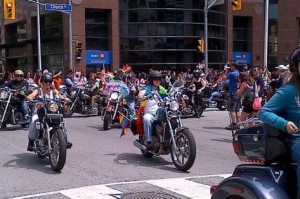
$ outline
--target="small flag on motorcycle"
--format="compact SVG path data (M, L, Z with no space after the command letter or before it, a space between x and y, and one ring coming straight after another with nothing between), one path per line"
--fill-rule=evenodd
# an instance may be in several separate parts
M121 126L122 130L120 137L122 137L122 136L127 134L127 129L130 125L130 119L126 117L126 116L119 112L119 122Z

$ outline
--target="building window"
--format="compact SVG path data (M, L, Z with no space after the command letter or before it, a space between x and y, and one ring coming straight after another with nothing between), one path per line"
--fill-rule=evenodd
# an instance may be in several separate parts
M85 20L86 45L86 50L109 50L109 20L110 10L92 9L86 9Z
M268 47L268 65L273 66L275 66L277 63L277 47L278 43L277 34L277 30L278 26L277 25L277 20L269 20L269 30Z
M249 51L248 43L249 39L248 40L249 36L248 34L249 32L249 18L247 17L239 17L235 16L233 19L233 51L238 52L245 52Z

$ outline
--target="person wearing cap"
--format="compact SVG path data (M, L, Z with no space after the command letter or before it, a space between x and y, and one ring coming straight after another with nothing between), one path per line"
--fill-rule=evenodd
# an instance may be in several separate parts
M238 83L238 79L240 74L238 70L238 65L236 62L232 62L230 66L230 72L227 71L227 75L229 94L230 94L229 97L227 107L227 109L230 113L230 118L231 124L224 129L229 130L235 130L240 128L238 124L237 123L240 119L240 111L239 111L241 107L240 97L237 94Z
M285 76L287 76L289 72L288 68L287 67L283 65L280 65L274 68L278 69L277 70L279 74L279 76L278 83L276 87L278 88L276 89L282 88L280 87L284 86L284 82Z
M25 80L24 79L24 72L21 70L16 70L14 73L15 79L11 80L10 80L2 85L1 84L1 88L9 87L10 89L27 91L29 86L28 82ZM23 124L26 124L30 122L30 118L29 111L28 103L25 101L25 97L22 95L18 95L16 96L20 98L20 104L22 108L23 119L24 120L20 122Z

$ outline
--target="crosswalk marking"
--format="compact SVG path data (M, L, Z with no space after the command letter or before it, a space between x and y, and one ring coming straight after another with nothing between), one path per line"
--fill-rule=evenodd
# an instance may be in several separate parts
M152 185L161 188L166 191L175 193L188 198L195 199L211 199L210 190L210 186L202 183L192 181L192 179L203 179L213 177L219 177L223 179L232 175L230 174L219 174L217 175L194 176L190 177L176 178L161 179L140 181L118 182L106 184L89 186L82 187L69 189L31 195L17 197L11 199L22 199L29 198L34 199L35 197L48 196L47 198L52 198L51 195L57 194L61 194L71 199L113 199L120 198L124 193L118 190L110 187L115 186L133 184L138 184L143 183Z
M70 198L75 199L100 199L98 198L105 199L114 199L116 198L111 195L120 194L122 194L122 192L116 190L108 187L104 185L94 185L96 186L92 186L77 188L60 191L60 193Z
M210 191L210 186L199 183L198 183L183 179L163 179L161 180L155 180L147 181L147 183L154 184L152 185L158 186L172 192L174 192L181 195L189 198L198 199L209 199L211 198Z

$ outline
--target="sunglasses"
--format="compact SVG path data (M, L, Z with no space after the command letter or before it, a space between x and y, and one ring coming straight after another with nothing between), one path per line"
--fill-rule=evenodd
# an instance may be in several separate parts
M23 77L23 75L16 75L16 77Z
M152 80L161 81L161 78L155 78Z
M48 83L51 84L53 82L51 81L44 81L44 83Z

